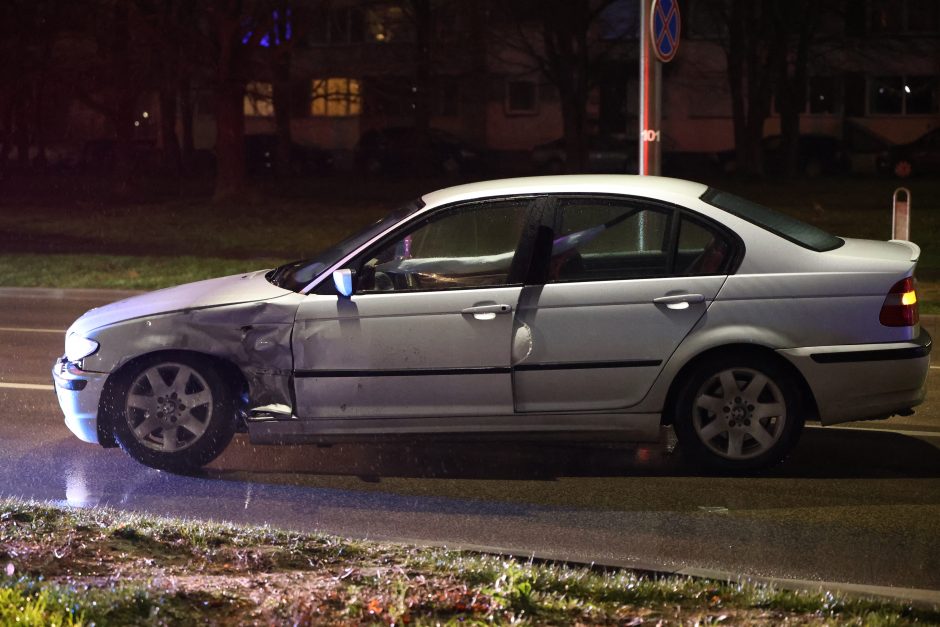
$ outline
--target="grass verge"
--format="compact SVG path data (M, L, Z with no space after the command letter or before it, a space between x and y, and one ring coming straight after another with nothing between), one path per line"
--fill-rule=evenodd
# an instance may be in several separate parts
M0 254L0 285L7 287L53 287L130 289L151 290L183 283L274 267L286 260L276 258L234 259L210 257L180 256L167 257L85 254L24 254Z
M472 553L353 541L325 535L294 533L267 528L171 519L99 509L80 510L12 499L0 500L0 623L25 625L230 624L441 624L747 624L751 625L806 624L908 625L940 622L940 610L823 592L796 592L762 584L643 574L625 570L601 570Z
M191 191L188 196L171 196L156 181L139 199L116 204L97 201L100 189L84 190L85 180L25 181L0 203L0 285L30 287L76 287L154 289L202 279L264 268L315 254L419 194L454 183L448 180L394 179L359 180L351 176L260 184L241 201L218 205ZM890 236L890 198L897 181L883 178L827 178L778 181L725 178L705 182L755 200L842 236L887 240ZM924 313L940 313L940 217L940 179L918 179L905 183L912 191L912 239L923 247L918 268Z

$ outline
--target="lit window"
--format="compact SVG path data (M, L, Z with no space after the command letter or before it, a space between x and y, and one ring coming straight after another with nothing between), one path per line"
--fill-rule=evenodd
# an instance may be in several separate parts
M360 115L361 111L360 80L348 78L327 78L325 79L313 79L312 86L311 115L316 116L336 117Z
M367 40L374 43L407 42L414 41L413 25L401 7L390 5L379 5L369 8L366 19Z
M271 83L265 82L249 82L244 96L243 105L244 115L255 117L274 117L274 112L272 93L272 87Z

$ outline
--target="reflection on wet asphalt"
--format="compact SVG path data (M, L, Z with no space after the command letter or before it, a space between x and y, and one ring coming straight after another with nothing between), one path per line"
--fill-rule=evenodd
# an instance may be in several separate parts
M44 499L80 506L103 505L157 513L256 523L361 537L412 540L452 546L487 545L530 554L675 569L706 568L757 575L940 589L940 425L931 406L911 418L871 424L878 428L937 433L902 434L881 430L807 429L794 456L770 474L745 478L700 475L660 449L619 444L396 441L316 447L252 447L241 435L224 455L199 476L182 477L147 469L117 450L106 450L75 440L66 429L51 391L0 388L0 493ZM0 363L0 382L48 383L48 368L61 349L61 336L0 331L5 358ZM4 299L0 328L41 321L44 327L64 329L76 314L96 303L90 300Z

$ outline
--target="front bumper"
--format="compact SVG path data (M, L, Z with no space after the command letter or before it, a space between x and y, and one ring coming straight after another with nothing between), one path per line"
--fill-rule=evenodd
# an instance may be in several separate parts
M927 330L921 330L919 337L913 341L874 344L809 347L782 350L778 351L799 369L814 395L819 412L821 422L825 425L861 420L881 419L908 410L924 401L926 393L926 380L929 369L932 340Z
M100 398L108 375L103 373L83 371L74 363L62 357L57 360L52 370L56 394L61 408L65 416L66 426L80 439L89 443L99 443L97 424L97 418Z

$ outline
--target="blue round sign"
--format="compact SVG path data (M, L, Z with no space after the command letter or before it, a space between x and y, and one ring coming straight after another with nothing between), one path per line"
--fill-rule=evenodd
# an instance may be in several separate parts
M678 50L680 37L681 26L678 0L653 0L651 8L651 18L650 31L654 52L657 58L662 62L668 62L672 60Z

